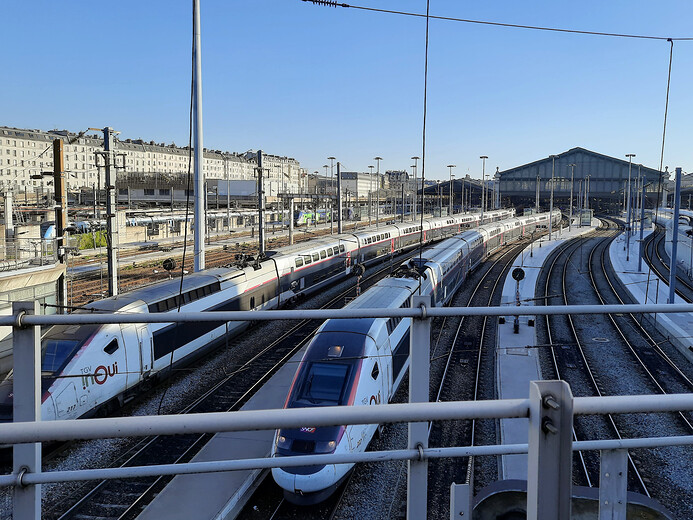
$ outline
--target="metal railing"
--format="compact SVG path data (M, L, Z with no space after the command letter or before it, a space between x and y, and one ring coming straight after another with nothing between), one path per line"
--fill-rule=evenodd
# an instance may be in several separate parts
M611 479L611 484L600 489L600 518L625 518L627 465L627 449L693 444L693 436L678 436L572 442L572 417L582 414L606 414L664 412L693 410L693 394L647 395L573 398L568 384L562 381L530 381L529 399L428 403L428 384L431 318L438 316L508 316L523 315L633 313L690 313L692 304L527 307L433 308L429 298L416 296L412 308L387 310L379 309L294 310L255 312L193 312L162 314L110 314L38 315L36 302L15 302L12 315L0 317L0 325L13 325L14 357L14 422L0 426L0 444L14 444L13 473L0 476L0 486L14 486L13 519L41 518L41 483L243 470L247 469L396 460L408 460L407 513L409 518L426 518L428 459L486 455L528 454L527 518L541 520L570 517L572 478L572 450L601 450L602 479ZM275 410L226 412L185 415L149 416L40 422L40 325L59 324L151 323L383 317L411 317L409 403L372 406L302 408ZM308 424L315 426L409 422L409 438L406 450L199 462L134 467L41 472L41 442L82 439L297 428ZM528 444L428 448L426 422L475 418L529 418ZM470 500L452 501L451 510L471 517Z
M15 237L6 239L0 242L0 272L12 271L22 269L54 264L58 261L56 241L52 239Z

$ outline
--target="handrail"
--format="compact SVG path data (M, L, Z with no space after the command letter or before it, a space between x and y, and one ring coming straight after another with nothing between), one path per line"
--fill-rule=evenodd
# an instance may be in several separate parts
M463 307L437 307L389 309L376 308L302 310L232 311L149 313L124 312L114 314L96 310L92 313L75 313L67 315L26 315L21 320L21 326L44 325L159 323L190 322L270 321L292 319L335 319L408 317L424 319L430 317L475 316L526 316L567 314L668 313L693 313L693 304L682 303L676 304L581 305L535 306ZM11 326L17 324L17 316L0 316L0 326Z

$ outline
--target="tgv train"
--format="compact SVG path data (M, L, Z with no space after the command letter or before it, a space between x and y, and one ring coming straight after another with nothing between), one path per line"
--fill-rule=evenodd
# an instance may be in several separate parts
M318 209L317 211L303 210L296 213L295 220L295 225L298 226L306 225L328 221L330 217L330 211L323 209Z
M358 319L330 319L323 324L311 341L298 367L286 400L285 408L332 406L378 405L389 402L397 390L409 365L409 346L410 318L364 318ZM532 232L538 227L548 226L549 212L501 221L463 232L424 251L422 255L404 264L391 276L381 281L347 305L346 309L369 308L397 309L411 306L412 296L418 292L431 298L432 306L442 306L447 303L482 259L503 245ZM272 455L277 457L311 454L364 452L379 424L326 427L313 427L309 425L295 429L281 429L276 432ZM299 504L310 504L322 501L337 488L352 468L354 464L329 464L321 465L272 469L273 477L289 501ZM554 223L561 219L561 211L554 211Z
M358 232L329 236L270 252L263 258L240 257L234 267L209 269L203 272L186 275L182 281L175 279L88 304L76 313L174 313L178 311L209 311L260 310L276 308L303 295L316 291L349 274L357 264L368 264L417 246L420 235L425 243L436 241L479 223L478 213L444 218L436 218L417 223L396 224ZM182 366L247 327L245 322L205 322L194 325L172 323L107 325L60 325L51 327L42 337L42 420L69 419L110 412L177 366ZM0 421L10 421L12 417L12 372L0 384ZM514 215L514 210L499 210L484 214L484 221L494 221Z

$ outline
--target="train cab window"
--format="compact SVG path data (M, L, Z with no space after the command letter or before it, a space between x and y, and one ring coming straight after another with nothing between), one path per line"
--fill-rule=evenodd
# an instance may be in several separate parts
M113 339L105 348L104 346L104 352L105 352L110 355L111 355L117 351L119 347L117 339Z
M372 379L377 380L377 378L379 374L379 369L378 364L376 361L372 370L371 375Z
M73 353L76 352L81 342L74 340L46 340L42 348L42 358L41 371L53 373L59 370L68 359L72 357Z
M346 251L345 250L345 246L344 245L340 245L339 247L339 251L342 252Z
M331 405L336 405L343 404L345 392L348 380L349 365L340 363L331 362L327 363L311 363L303 377L303 382L299 389L296 398L297 401L306 401L312 404Z
M312 255L313 261L318 261L320 257L319 253L313 253Z
M322 259L326 258L327 255L325 250L321 250L320 253L320 258Z
M298 256L295 260L295 264L297 268L303 266L303 258L299 257Z

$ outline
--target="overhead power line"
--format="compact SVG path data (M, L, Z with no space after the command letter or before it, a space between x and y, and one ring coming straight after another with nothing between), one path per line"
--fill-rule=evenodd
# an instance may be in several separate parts
M349 8L388 14L392 14L464 23L521 29L564 33L595 36L602 36L623 38L656 40L671 41L693 41L693 37L675 37L647 35L618 33L569 29L497 22L431 15L409 12L375 8L355 5L326 0L301 0L323 6Z

